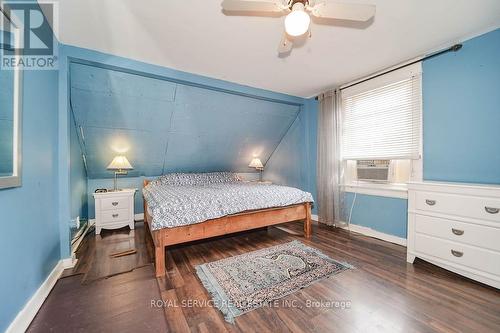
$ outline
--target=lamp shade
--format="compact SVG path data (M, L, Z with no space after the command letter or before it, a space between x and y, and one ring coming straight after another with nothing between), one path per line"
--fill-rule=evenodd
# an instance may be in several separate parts
M249 167L258 168L256 169L262 168L264 167L260 159L258 158L253 158L250 163L249 166Z
M125 156L121 155L115 157L112 161L107 167L108 170L132 170L133 168Z

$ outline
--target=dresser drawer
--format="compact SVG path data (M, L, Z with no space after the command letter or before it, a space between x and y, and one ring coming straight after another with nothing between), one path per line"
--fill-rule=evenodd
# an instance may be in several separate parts
M102 198L101 201L101 209L104 210L113 210L118 209L129 208L130 204L130 198L126 197L112 197L110 198Z
M116 222L125 221L130 219L130 210L126 208L126 209L104 210L101 213L101 219L102 223L111 223Z
M415 250L420 253L435 257L451 262L465 266L488 273L496 275L500 275L500 253L478 248L463 244L417 233L415 237Z
M434 217L415 214L415 232L451 240L457 242L490 249L491 250L500 251L500 229L496 228L467 223Z
M425 192L417 191L415 197L416 197L416 201L415 205L417 210L447 214L464 217L475 218L492 221L500 222L500 199L487 198L452 194L445 193Z

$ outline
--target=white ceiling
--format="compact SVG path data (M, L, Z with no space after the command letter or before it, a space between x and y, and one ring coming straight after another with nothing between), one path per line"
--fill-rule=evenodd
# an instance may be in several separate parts
M364 27L351 27L339 24L335 26L312 24L312 38L293 50L289 57L279 58L276 49L282 36L284 18L227 16L222 13L220 7L221 0L65 0L59 2L59 40L63 43L91 49L159 65L251 86L303 97L310 97L328 88L345 83L406 60L475 35L500 27L500 0L340 0L344 2L376 3L377 9L374 21Z

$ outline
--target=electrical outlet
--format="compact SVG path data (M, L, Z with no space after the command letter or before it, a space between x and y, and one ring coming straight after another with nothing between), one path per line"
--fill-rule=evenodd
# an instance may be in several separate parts
M78 215L75 219L71 219L69 223L70 227L70 228L74 228L79 229L80 227L80 218Z

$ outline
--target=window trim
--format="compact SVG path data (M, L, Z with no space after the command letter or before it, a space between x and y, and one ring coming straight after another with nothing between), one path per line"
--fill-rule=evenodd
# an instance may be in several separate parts
M343 190L346 192L362 194L374 196L378 196L395 198L408 199L408 189L407 184L385 183L381 184L377 183L372 183L364 182L358 181L360 182L347 184L342 185Z
M341 186L342 190L346 192L377 196L396 198L407 199L408 197L408 188L407 184L395 183L374 183L355 180L348 183L344 182ZM411 166L409 182L419 182L423 181L423 115L424 111L423 106L423 89L421 90L420 107L420 122L419 145L419 152L420 158L418 159L411 160ZM383 81L385 85L396 79L386 74L378 78L384 78ZM370 86L366 83L362 90L376 89L380 84L375 84ZM419 73L423 74L421 63L418 63L419 69ZM420 85L422 86L422 75L420 75ZM413 70L418 67L415 66L408 70ZM345 168L345 163L342 167Z

